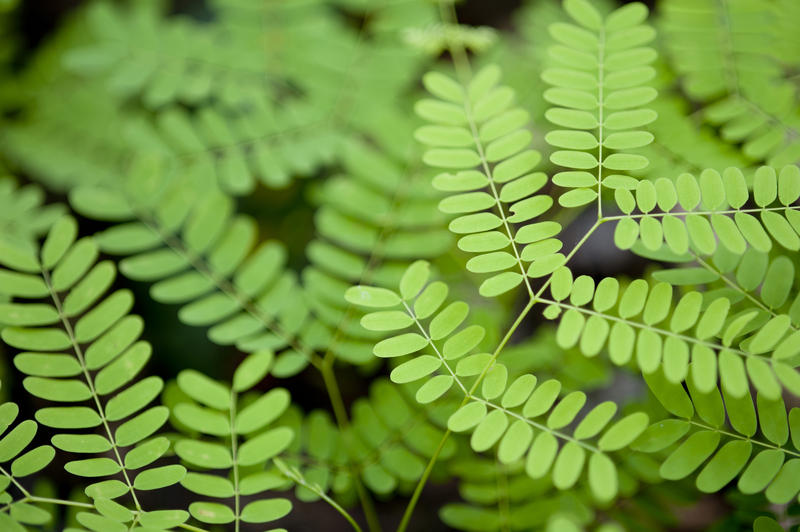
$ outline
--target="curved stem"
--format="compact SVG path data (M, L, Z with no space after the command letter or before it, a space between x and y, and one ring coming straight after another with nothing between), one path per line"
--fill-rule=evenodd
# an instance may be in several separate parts
M441 439L433 455L429 461L421 477L416 486L408 505L405 510L401 521L396 532L405 532L409 523L414 510L422 491L443 448L452 431L448 429Z
M498 357L500 353L529 312L537 302L543 301L540 297L551 281L552 274L539 290L533 295L512 324L494 351L491 358L466 394L461 406L465 404L472 398L475 391ZM403 519L397 532L403 532L407 526L422 490L438 457L441 449L452 432L448 429L442 437L435 453L430 459L422 476L416 485L415 490L404 513ZM602 224L602 220L598 220L574 247L565 259L565 265L585 243L597 228Z
M335 359L331 350L326 355L319 369L321 373L334 413L337 425L342 433L349 427L349 421L346 410L336 378L333 368L333 364ZM356 470L352 470L354 480L356 489L367 523L368 529L372 532L381 532L381 527L376 511L367 491L362 484Z
M361 528L352 516L348 512L325 493L318 485L309 483L299 472L289 467L281 460L275 458L273 461L283 475L292 480L292 481L305 487L314 493L330 505L348 521L356 532L362 532Z

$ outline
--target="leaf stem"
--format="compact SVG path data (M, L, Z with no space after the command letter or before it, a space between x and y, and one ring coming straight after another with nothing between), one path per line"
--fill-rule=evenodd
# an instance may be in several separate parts
M31 495L28 491L15 477L8 472L0 465L0 473L8 478L20 491L24 497L31 497Z
M349 421L346 410L334 372L333 365L335 358L330 350L326 355L319 369L334 412L334 416L341 433L345 432L349 426ZM365 518L370 532L381 532L381 527L376 511L367 491L364 488L358 476L357 471L352 470L355 485Z
M231 405L229 411L229 419L231 435L231 451L233 475L234 493L235 532L239 532L240 528L240 500L239 477L239 469L237 453L238 453L238 436L236 430L237 394L232 388L230 397Z
M451 432L448 428L440 441L434 453L428 462L422 475L416 486L408 505L405 510L401 521L396 532L405 532L409 523L414 510L422 491L443 448Z
M143 511L136 495L135 489L126 469L104 411L90 374L85 362L83 351L75 336L71 323L63 311L61 299L53 287L48 270L42 268L41 274L53 301L63 327L67 334L77 359L81 367L82 372L95 404L96 410L100 418L112 448L116 461L120 467L120 471L128 487L137 511Z
M317 495L331 506L343 516L351 525L356 532L363 532L361 528L352 516L341 506L324 492L318 485L310 483L298 472L288 466L280 459L277 458L272 460L283 475L295 482L305 487Z

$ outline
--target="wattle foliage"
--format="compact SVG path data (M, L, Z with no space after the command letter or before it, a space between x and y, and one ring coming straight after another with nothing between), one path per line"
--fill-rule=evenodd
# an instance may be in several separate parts
M507 31L458 24L451 0L210 0L200 17L177 14L165 0L96 1L76 10L28 57L8 38L0 48L0 168L18 176L0 178L0 330L5 358L0 416L0 530L210 530L310 526L309 514L329 509L320 522L374 532L387 525L386 502L408 499L396 530L421 530L413 511L432 506L444 526L470 531L543 530L549 532L675 529L677 510L712 495L731 510L701 524L709 530L796 530L800 483L800 255L799 4L793 0L657 0L654 15L638 1L617 6L610 0L531 0L520 7ZM0 3L0 31L14 33L12 3ZM639 259L637 270L617 269L609 250ZM458 487L439 500L424 488L432 482ZM201 328L208 342L193 341L192 327Z

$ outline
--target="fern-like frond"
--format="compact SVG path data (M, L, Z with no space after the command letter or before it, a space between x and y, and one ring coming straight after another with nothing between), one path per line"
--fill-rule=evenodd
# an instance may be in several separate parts
M544 526L553 515L566 511L583 524L592 520L593 510L590 499L582 493L554 490L549 478L533 479L525 474L523 464L504 465L481 457L470 457L456 460L448 469L460 478L459 494L463 502L445 504L439 512L440 517L447 526L460 530L479 532L486 531L538 529Z
M53 502L33 494L22 484L21 480L39 472L50 464L56 454L53 447L45 444L28 449L37 433L39 425L34 420L23 420L15 424L20 409L14 402L5 402L0 405L0 505L0 526L5 530L17 532L26 530L25 526L35 526L47 523L53 519L43 503Z
M52 204L44 205L44 191L36 185L27 185L20 187L12 176L0 177L0 234L2 239L21 239L25 241L37 238L46 232L63 213L64 209L61 204Z
M730 482L737 479L737 489L746 494L764 492L768 500L774 504L784 504L795 498L800 490L800 410L794 408L788 413L782 397L770 399L756 392L755 408L749 391L739 397L734 396L723 387L719 390L715 387L704 393L696 387L693 379L687 380L688 392L681 386L659 377L648 382L653 393L666 409L678 418L662 420L650 426L633 445L634 449L646 452L657 452L669 448L669 453L659 469L664 479L675 480L684 478L699 470L695 483L700 492L711 493L721 490ZM691 372L704 370L692 365Z
M677 287L705 285L706 289L703 293L704 300L709 301L719 297L726 297L736 309L746 310L757 309L762 315L760 319L773 318L785 313L790 317L793 330L800 324L800 303L795 278L795 266L787 255L779 254L771 258L768 254L750 248L742 255L733 254L723 247L719 247L709 261L697 255L686 260L696 262L699 266L680 267L654 271L653 276L656 280L667 282Z
M285 269L286 251L277 241L258 242L256 224L252 218L234 213L233 200L210 184L198 186L197 175L181 175L172 179L160 177L159 168L146 167L131 176L127 187L90 186L74 189L69 201L76 210L93 218L123 222L96 235L100 249L110 254L126 256L120 262L120 272L134 280L155 283L149 292L156 301L182 305L178 318L189 325L209 327L209 338L220 345L234 345L248 353L264 349L280 350L288 346L289 350L280 355L272 372L275 376L289 376L303 369L310 361L311 351L295 337L308 322L309 313L295 275Z
M485 458L470 455L461 457L452 461L448 468L449 472L459 478L459 494L462 501L444 505L439 512L440 517L448 526L460 530L477 532L507 530L515 531L530 530L551 530L545 526L563 525L565 516L571 525L589 526L601 522L599 526L590 530L629 530L622 524L633 523L635 527L657 530L664 517L636 507L637 503L646 508L657 500L656 494L638 490L637 482L630 475L637 475L628 464L620 463L620 495L626 497L626 501L613 504L598 501L588 492L579 490L561 491L554 488L549 478L532 479L524 472L524 463L502 464ZM559 532L567 528L554 528Z
M353 404L350 424L345 431L339 433L328 415L317 411L304 418L296 413L293 421L279 421L294 428L298 435L284 461L298 468L306 479L314 483L324 492L331 491L338 501L348 502L355 498L356 480L360 480L371 491L383 497L397 491L407 492L422 475L426 463L436 452L438 443L445 431L444 423L454 406L445 402L421 408L408 393L384 379L377 379L370 387L369 395L359 399ZM455 454L456 446L453 441L448 441L438 455L445 462ZM302 487L296 494L304 501L318 498Z
M690 359L697 368L692 377L700 390L707 391L714 387L718 374L723 386L734 396L741 397L748 391L748 379L764 395L772 399L780 397L782 386L796 394L800 390L797 372L790 362L797 353L795 335L788 315L769 316L752 309L732 313L730 301L724 297L704 299L702 293L690 291L673 304L673 288L666 282L650 283L641 279L632 282L622 290L616 278L605 278L596 284L592 278L584 275L573 280L571 272L565 267L555 273L551 287L552 300L542 298L549 305L544 316L553 319L561 314L556 339L563 348L578 345L586 356L596 356L606 346L611 361L619 365L626 364L634 358L645 378L663 370L668 382L679 383L687 378Z
M93 38L90 43L72 50L64 59L68 69L83 75L102 75L109 89L120 96L140 95L144 104L152 109L174 101L196 104L213 96L232 103L263 90L277 91L282 85L282 78L268 79L265 73L263 47L253 46L249 53L245 53L247 41L231 33L227 34L214 26L206 27L187 19L166 18L157 3L135 3L125 7L104 3L92 5L87 14L87 24Z
M417 129L416 138L430 147L422 158L429 166L454 170L437 175L432 182L437 189L455 194L442 200L438 207L444 213L461 215L450 222L450 230L462 236L458 241L459 249L476 254L467 264L467 270L477 273L492 275L481 283L480 294L490 298L505 293L524 283L529 294L533 296L528 277L544 277L564 262L564 256L558 252L563 244L555 238L562 228L557 222L528 223L549 210L553 202L549 195L535 194L548 183L545 173L532 172L541 159L540 153L530 147L532 136L524 127L528 121L528 112L513 106L514 90L499 84L501 73L498 67L489 65L463 84L440 73L428 73L423 80L427 89L437 98L418 101L416 113L434 124ZM518 230L513 224L525 224Z
M665 43L671 54L672 65L682 78L682 85L691 98L706 105L702 113L706 120L720 129L722 138L731 143L742 145L742 152L753 161L765 161L773 165L793 164L800 158L800 115L796 109L797 88L783 78L780 66L770 50L780 43L774 37L780 14L771 3L754 0L666 0L661 2Z
M344 173L330 177L316 194L320 205L315 216L316 237L305 250L311 264L302 273L303 284L312 310L318 319L330 331L326 349L344 361L361 364L372 361L372 345L381 336L360 326L359 321L362 314L345 300L344 293L353 283L369 281L382 286L394 286L410 262L417 258L435 258L445 253L451 245L451 236L444 226L445 218L435 208L440 196L427 185L427 176L407 167L401 160L383 156L376 150L361 142L343 142L341 156ZM398 127L406 126L401 115L392 119ZM403 128L410 133L410 126Z
M57 431L51 442L60 450L90 457L67 461L64 469L75 475L88 478L119 477L92 483L85 489L102 514L104 505L119 509L114 514L122 523L134 520L134 513L112 500L129 494L137 512L142 512L137 492L165 488L180 481L187 471L180 465L152 465L170 449L168 438L154 435L167 420L169 409L163 406L146 407L160 394L163 384L159 377L148 377L131 384L150 358L152 350L149 344L139 339L143 329L141 317L128 315L134 299L128 290L119 290L105 296L116 275L116 269L110 261L97 262L99 251L96 242L90 237L77 240L77 224L71 217L62 217L51 229L40 250L24 248L4 253L0 260L8 269L0 270L7 292L20 302L2 304L0 319L5 325L1 336L5 343L22 351L13 359L17 369L28 376L21 382L25 390L33 396L59 405L43 407L36 411L36 421ZM184 512L178 512L179 523L189 516Z
M732 253L741 255L750 247L765 254L773 249L773 242L790 251L800 250L800 206L796 205L800 192L800 170L795 166L786 166L780 169L764 166L755 171L751 194L742 171L736 168L726 168L721 175L717 170L705 169L698 178L690 174L681 174L673 181L666 178L638 182L632 191L622 187L615 192L616 203L624 215L608 217L607 220L618 220L615 230L614 241L619 248L628 249L634 246L639 239L646 250L657 251L666 243L671 252L679 257L687 255L690 251L703 255L712 255L717 248L718 242ZM747 205L752 200L755 207ZM639 214L633 214L638 207Z
M438 281L429 283L429 271L426 263L420 260L407 270L400 282L398 291L364 286L352 287L346 295L350 301L377 310L366 315L361 321L365 327L380 330L404 331L375 345L374 354L382 358L411 357L391 370L391 379L399 384L427 379L416 393L416 400L424 405L437 400L452 388L459 390L463 400L461 405L447 420L449 431L471 433L470 444L476 452L483 452L497 446L498 461L505 464L516 462L527 456L524 469L533 478L541 478L550 472L556 489L568 489L575 485L584 470L588 456L588 483L595 497L601 500L611 500L617 495L617 470L607 453L623 449L645 429L649 417L642 413L632 414L608 426L617 409L613 402L602 403L589 411L571 434L563 429L575 422L586 401L586 395L579 391L570 393L557 402L562 384L553 378L539 384L533 374L524 374L509 382L507 368L487 353L472 353L484 338L484 329L476 324L462 327L470 308L465 302L453 302L442 308L446 298L445 284ZM483 378L480 393L473 391L471 383L477 375Z
M309 176L333 159L336 143L326 110L298 100L278 104L262 98L253 101L247 109L227 109L212 103L196 111L170 105L150 115L140 109L120 110L117 101L97 81L81 82L64 75L43 88L32 84L38 95L26 107L24 116L10 123L4 133L4 152L21 166L40 175L53 187L59 190L81 184L102 183L115 180L117 175L127 173L137 158L159 156L178 172L214 175L223 190L236 195L250 193L259 182L271 188L284 188L294 177ZM52 154L46 161L35 155L45 150ZM80 146L77 150L74 144L79 138ZM108 125L113 123L113 137Z
M649 10L641 3L629 4L604 17L586 0L565 0L564 7L575 23L555 23L549 27L551 35L559 44L549 50L555 66L544 71L543 79L555 87L544 92L545 99L557 106L547 112L546 117L551 123L567 129L552 131L546 137L547 142L559 150L550 155L551 163L569 169L552 177L555 184L572 189L560 196L559 203L566 207L576 207L598 200L598 217L602 217L601 196L603 186L613 189L628 181L628 176L608 172L627 172L642 169L648 165L647 157L629 152L652 143L653 135L641 129L655 120L657 115L653 110L644 107L657 96L655 89L645 85L656 73L649 65L656 57L655 49L644 46L656 37L653 28L643 24Z
M295 433L286 426L274 426L274 422L284 413L291 401L289 394L284 388L274 388L263 394L245 394L265 377L273 361L271 352L259 352L251 355L241 363L234 374L232 384L221 383L193 370L185 370L177 376L177 385L186 397L173 406L173 415L180 425L194 432L194 437L178 439L174 445L175 453L190 471L181 481L182 486L194 494L212 499L191 502L188 510L196 520L209 524L246 523L264 523L280 519L291 511L292 503L286 498L264 498L263 493L283 485L284 481L273 469L271 460L289 447ZM232 499L232 506L213 499ZM256 497L245 505L241 496Z

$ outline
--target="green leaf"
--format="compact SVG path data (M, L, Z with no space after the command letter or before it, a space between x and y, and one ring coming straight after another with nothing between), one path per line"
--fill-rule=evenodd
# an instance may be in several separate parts
M345 293L345 298L348 302L362 306L374 308L387 308L399 305L401 301L399 296L395 293L387 289L363 286L356 286L348 289Z
M702 315L696 329L695 333L698 339L703 340L716 335L721 331L729 312L730 306L730 301L726 298L718 298L713 301Z
M595 497L601 501L607 501L611 500L616 496L618 488L618 480L616 467L612 461L604 454L595 452L590 455L588 471L590 489Z
M574 433L574 437L579 440L591 438L600 433L605 427L617 411L617 405L612 401L606 401L594 407L581 421L575 429Z
M224 524L232 522L236 519L232 510L227 506L219 503L201 502L195 502L190 504L189 511L194 518L204 523L215 524Z
M65 464L64 468L69 472L75 475L86 477L99 477L112 475L118 473L121 469L120 464L109 458L91 458L89 459L72 461Z
M542 477L548 472L556 457L558 450L558 442L555 437L549 432L542 431L537 435L527 457L525 469L527 474L532 478L536 479Z
M376 344L373 350L375 355L382 358L403 356L418 351L428 345L428 340L416 333L405 333L382 341Z
M523 408L523 416L530 418L534 418L548 411L556 400L561 389L561 383L554 379L549 379L536 388L528 400Z
M48 427L66 429L79 429L95 427L101 424L102 420L98 414L93 408L82 407L48 407L40 409L36 412L35 416L38 422Z
M31 475L39 471L45 467L51 462L55 455L55 450L50 445L42 445L31 450L20 456L13 461L11 465L11 474L18 478ZM0 449L2 449L2 441L0 441Z
M627 446L637 438L647 428L649 420L647 415L641 412L637 412L629 415L618 421L605 432L598 443L598 447L604 451L614 451L619 450Z
M145 411L133 418L118 426L115 432L115 439L118 445L123 447L135 444L151 435L161 427L166 421L169 415L169 408L162 406L155 406Z
M713 493L718 491L735 478L746 464L751 454L752 444L747 441L730 441L719 450L698 475L696 483L699 490L705 493Z
M133 513L122 505L106 498L99 497L94 499L95 508L97 509L100 514L117 522L130 522L133 518Z
M104 261L99 263L82 279L74 286L73 286L63 302L63 312L68 316L75 316L83 312L92 305L109 287L113 281L116 275L116 270L113 264L109 261Z
M93 370L103 367L131 345L139 336L143 330L144 325L142 319L137 316L126 316L113 326L97 340L88 347L85 352L85 360L88 369Z
M152 511L142 512L139 516L140 522L146 527L166 529L175 528L184 523L189 517L189 513L182 510L162 510L158 511Z
M193 465L208 469L220 469L232 467L233 461L230 452L225 446L215 443L191 440L180 440L175 445L175 452L181 459Z
M429 327L429 335L432 340L440 340L450 335L467 317L469 310L469 306L465 303L460 301L451 303L435 316L431 321Z
M547 420L547 427L554 429L560 429L571 423L575 418L586 401L586 396L583 392L577 391L569 394L561 400L551 412Z
M800 489L800 459L792 459L785 463L765 492L767 500L774 504L785 504L792 500L797 494Z
M755 456L739 479L737 486L742 493L749 494L757 493L763 491L769 483L777 474L784 462L785 455L782 450L774 449L768 449L760 452Z
M712 431L700 431L693 434L674 451L670 455L660 467L660 473L663 478L670 480L678 480L684 478L690 474L702 464L717 448L720 437L719 433Z
M46 297L49 292L48 288L44 282L40 277L21 273L7 271L0 269L0 293L6 294L10 296L16 296L32 298Z
M425 87L429 92L438 97L456 103L460 103L464 101L466 95L461 85L446 75L436 72L429 72L423 76L423 83Z
M27 392L35 396L49 401L68 402L74 402L86 400L91 398L92 394L87 385L80 381L71 379L54 379L35 377L28 377L23 380L23 386Z
M3 304L0 304L0 321L6 325L23 326L29 327L43 325L49 325L58 322L60 318L55 308L50 305L44 304Z
M415 396L417 401L423 404L427 404L432 402L444 395L452 386L454 382L454 377L447 375L437 375L426 381L417 391Z
M766 166L761 166L755 172L753 184L753 196L756 203L759 207L766 207L776 200L777 194L777 177L774 169Z
M166 453L170 446L170 441L165 437L157 437L132 449L125 455L124 464L125 468L129 470L135 470L149 465L156 460L160 458Z
M234 373L233 380L233 387L236 392L242 392L248 390L264 379L274 361L274 355L272 351L268 350L261 350L251 354L240 363Z
M182 423L199 432L219 436L223 436L230 433L230 429L228 417L216 411L203 408L193 404L181 403L174 407L173 412L178 420Z
M244 442L239 449L238 457L238 462L243 465L253 465L264 462L269 459L277 455L288 447L294 437L293 431L287 427L280 427L268 431L261 434Z
M112 448L111 444L106 437L95 434L58 434L52 437L52 442L54 446L61 450L80 453L104 453Z
M74 242L77 236L77 224L73 217L68 216L64 216L57 221L52 227L42 247L41 255L43 267L49 270L53 268L61 259Z
M34 329L30 329L14 327L7 327L2 330L2 337L3 341L12 346L22 350L47 351L57 351L66 349L71 346L71 342L68 336L60 329L50 329L46 328Z
M493 446L504 434L509 424L507 416L502 410L492 410L489 414L484 417L478 424L473 433L470 441L471 447L477 452L482 452L487 450Z
M448 288L446 284L440 281L436 281L429 284L416 299L414 303L414 312L419 319L425 319L431 316L439 308L446 298L448 293Z
M429 355L423 355L412 359L396 367L391 373L390 377L393 382L398 383L404 383L413 382L428 376L439 368L442 364L441 360L436 357Z
M406 270L401 279L399 288L401 296L404 300L410 300L418 295L427 282L430 274L430 266L428 262L424 261L416 261Z
M668 447L679 440L690 430L691 426L687 421L676 419L666 419L651 425L629 446L634 450L647 453L660 451Z
M281 499L264 499L248 503L242 510L241 517L242 521L249 523L262 523L277 520L289 514L292 509L292 504L289 500L280 498Z
M146 470L136 475L134 482L134 487L139 490L158 490L178 483L186 475L186 470L183 466L177 465L168 465L160 467Z
M233 483L226 478L215 475L188 472L185 477L181 480L181 485L191 492L210 497L223 498L233 497L234 491Z
M787 165L782 168L778 177L778 197L782 205L788 206L795 202L800 196L800 169L793 165Z
M118 421L127 417L142 408L156 398L163 388L163 382L159 377L151 376L139 381L109 400L106 405L106 417L111 421Z
M14 357L14 365L22 372L29 375L43 377L71 377L79 375L82 371L79 363L74 356L55 354L22 353Z
M110 518L103 516L86 512L81 512L76 515L77 521L82 525L95 532L103 531L114 532L123 532L129 529L128 527Z
M40 270L40 266L36 257L36 252L34 246L29 242L17 239L10 235L10 237L0 239L0 263L8 267L13 269L31 273L38 273Z
M194 370L184 370L178 375L177 382L182 391L199 403L221 410L226 410L230 408L231 402L231 392L227 387L208 377Z
M483 403L474 401L468 403L460 408L449 417L447 424L449 429L454 432L464 432L476 426L483 420L487 413L486 407Z
M772 244L771 240L758 220L753 216L747 213L742 212L738 212L733 216L737 226L746 240L754 249L763 253L769 252L772 248Z
M235 424L236 432L242 434L250 434L264 427L276 419L284 413L291 403L291 399L288 391L282 388L275 388L264 394L244 408L237 414Z
M568 441L562 448L556 459L553 469L553 485L558 489L563 490L571 488L577 481L585 463L586 455L584 448L574 441Z
M784 532L783 527L771 518L764 516L760 516L754 521L753 526L753 532Z
M133 296L131 292L127 290L119 290L92 309L79 319L75 326L75 334L76 340L80 343L86 343L94 340L107 330L129 312L133 305Z
M103 395L114 392L135 377L148 361L152 352L150 345L144 342L137 342L117 359L97 373L95 380L95 389L98 394Z
M508 387L503 395L501 402L503 408L514 408L523 404L529 397L536 385L537 379L533 374L526 374L519 377Z
M518 286L524 279L522 275L516 272L504 272L487 279L482 283L479 289L480 295L484 297L495 297L511 290Z

